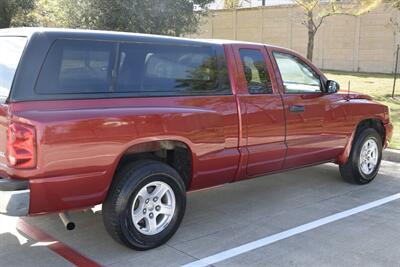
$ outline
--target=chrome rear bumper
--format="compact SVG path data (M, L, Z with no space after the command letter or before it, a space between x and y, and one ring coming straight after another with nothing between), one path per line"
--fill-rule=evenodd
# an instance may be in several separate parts
M23 181L8 179L0 179L0 214L3 214L11 216L27 216L29 211L30 195L29 185L28 181Z

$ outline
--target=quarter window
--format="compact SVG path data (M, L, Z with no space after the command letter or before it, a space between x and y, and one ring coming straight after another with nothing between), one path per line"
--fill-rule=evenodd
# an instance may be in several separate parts
M307 65L302 61L296 57L291 55L277 52L273 52L274 56L280 71L284 86L285 90L285 93L321 93L321 84L319 76Z
M272 93L272 86L271 81L264 58L262 54L259 50L249 49L240 49L239 51L243 68L244 73L247 84L248 90L250 94L268 94Z

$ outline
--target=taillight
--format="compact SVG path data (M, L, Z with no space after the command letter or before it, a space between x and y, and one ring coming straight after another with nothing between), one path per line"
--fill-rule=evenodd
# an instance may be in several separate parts
M31 126L19 123L13 122L9 124L7 135L7 159L10 166L17 168L32 168L36 167L36 135L35 128Z

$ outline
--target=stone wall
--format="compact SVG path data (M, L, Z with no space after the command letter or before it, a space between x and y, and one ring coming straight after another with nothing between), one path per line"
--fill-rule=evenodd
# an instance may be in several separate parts
M396 45L400 42L399 28L396 32L391 19L400 25L400 12L382 5L366 14L359 16L338 15L327 18L317 33L314 50L314 63L322 69L329 69L350 71L394 73ZM217 10L204 21L198 33L189 37L196 38L208 38L240 40L258 42L287 47L305 55L307 43L307 29L301 22L304 18L302 10L298 7L291 5L269 7L247 8L235 10Z

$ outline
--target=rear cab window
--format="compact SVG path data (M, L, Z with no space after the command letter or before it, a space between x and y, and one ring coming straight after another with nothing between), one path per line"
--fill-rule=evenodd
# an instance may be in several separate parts
M17 37L1 36L0 39L0 103L4 103L8 97L11 89L15 74L23 52L27 41L27 37Z

